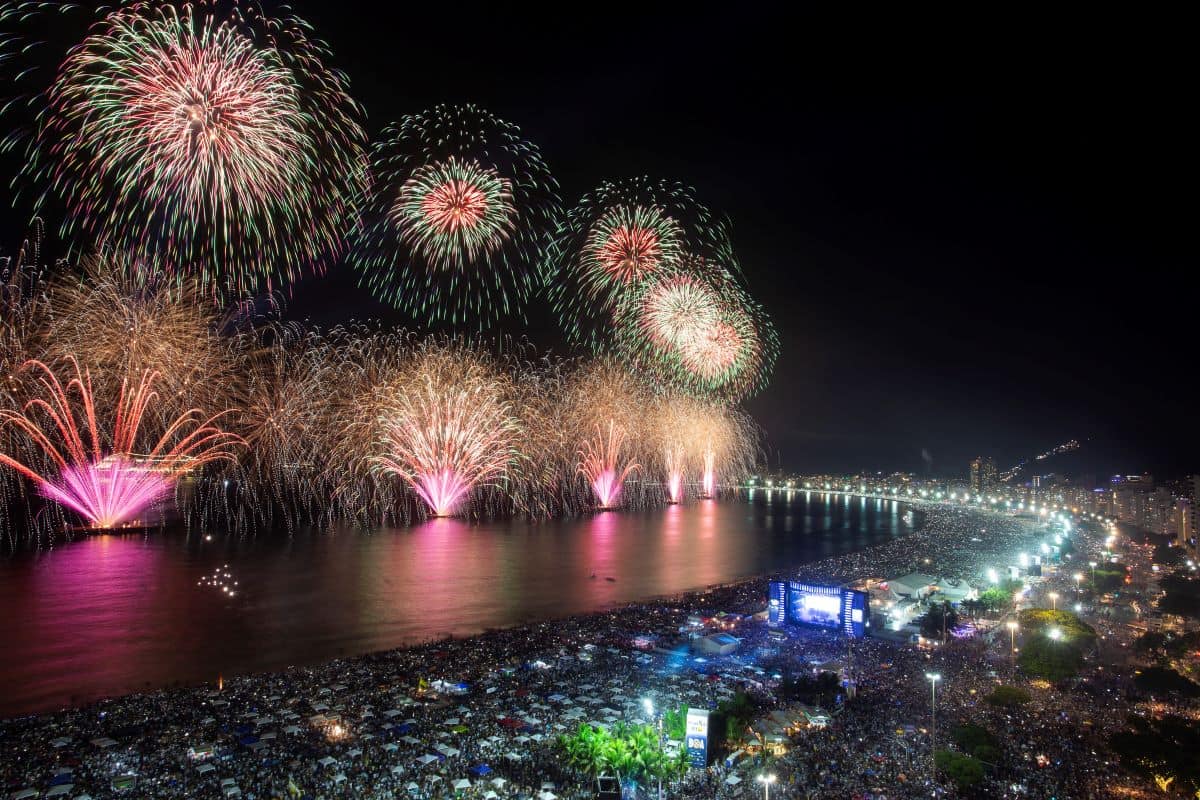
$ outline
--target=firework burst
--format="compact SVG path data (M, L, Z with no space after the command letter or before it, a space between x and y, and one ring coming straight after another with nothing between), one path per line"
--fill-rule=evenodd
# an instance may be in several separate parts
M148 506L166 495L182 475L199 469L209 462L233 459L232 449L242 440L216 426L220 414L205 418L196 408L176 417L160 438L144 443L138 433L143 419L158 397L153 388L157 373L145 372L135 387L125 380L115 407L107 439L102 433L89 373L72 360L74 374L64 387L52 370L42 362L30 362L45 395L28 401L21 412L0 409L0 423L24 434L44 465L30 466L5 453L0 453L0 462L33 482L44 496L80 514L92 528L112 528L129 521Z
M640 469L640 465L627 458L626 450L627 433L611 418L606 427L596 426L593 436L583 441L579 452L580 462L579 470L587 479L594 493L600 509L605 510L614 508L618 505L624 482Z
M61 196L69 210L63 233L104 241L158 270L201 275L207 287L238 293L260 289L282 273L291 279L308 267L319 271L340 252L342 237L352 223L363 174L361 112L346 92L346 78L324 66L325 46L308 37L306 25L295 18L266 18L254 2L241 2L224 14L213 1L189 4L137 2L111 10L67 56L51 86L38 99L42 107L30 147L32 159L24 177L48 188L42 198Z
M425 321L458 324L474 319L481 327L512 313L521 313L534 285L528 268L560 210L556 184L536 147L523 139L518 128L473 106L440 106L389 127L372 150L369 191L362 202L366 221L350 257L362 271L364 281L379 298Z
M543 254L543 273L552 303L571 339L600 351L606 350L613 337L613 315L628 293L660 273L677 270L685 251L713 257L728 250L727 227L695 199L690 189L678 183L639 178L601 184L569 210Z
M516 447L519 428L504 394L507 381L473 350L461 345L450 344L423 348L413 363L413 377L379 418L382 429L382 454L375 461L385 473L400 476L425 503L433 516L448 516L457 512L474 489L503 482L518 458Z
M642 283L636 290L628 292L615 317L616 350L633 369L650 371L670 386L700 395L736 401L760 389L769 374L777 349L777 340L769 320L728 271L707 266L702 260L684 260L684 268L661 274Z
M646 442L651 421L647 419L653 401L648 389L632 374L617 362L607 359L581 363L566 384L567 399L559 422L576 436L576 469L587 481L590 491L600 508L614 508L621 500L627 479L641 471L642 449Z

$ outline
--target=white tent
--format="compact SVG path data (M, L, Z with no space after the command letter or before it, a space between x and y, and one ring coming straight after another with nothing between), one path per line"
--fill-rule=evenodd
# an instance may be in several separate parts
M342 773L339 772L333 776L333 781L336 785L347 780L346 776Z
M741 780L736 773L731 773L725 778L725 783L735 785L741 782Z
M335 759L330 756L325 756L318 760L318 764L324 767L328 767L333 765L337 763Z
M58 797L69 794L72 791L74 784L59 784L52 787L46 792L45 797L48 798Z
M454 781L452 785L454 789L458 790L471 788L471 784L469 780L464 778L461 778Z
M418 758L417 761L424 766L437 761L439 757L432 755L427 754Z
M441 776L436 774L427 776L427 781L434 783L439 782L443 780Z
M393 765L390 769L391 774L396 775L402 774L404 770L401 765Z
M494 800L499 797L495 791L489 790L484 796L484 800Z
M502 788L507 782L504 778L500 777L496 777L490 781L491 785L497 788Z
M198 773L202 775L215 771L215 767L209 763L202 763L197 769Z

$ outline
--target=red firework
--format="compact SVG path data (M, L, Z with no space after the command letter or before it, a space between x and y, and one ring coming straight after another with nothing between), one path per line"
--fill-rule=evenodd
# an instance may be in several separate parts
M429 226L443 235L452 235L460 231L477 227L482 221L488 210L487 194L473 183L460 180L451 180L437 186L428 192L423 199L421 207Z
M596 261L609 276L624 284L631 284L641 279L645 274L655 271L661 262L663 255L660 237L654 229L633 225L620 225L611 230L596 252L595 257Z

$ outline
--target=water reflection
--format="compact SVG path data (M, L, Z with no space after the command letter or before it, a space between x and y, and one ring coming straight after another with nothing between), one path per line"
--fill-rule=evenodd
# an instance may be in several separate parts
M753 503L705 501L648 512L609 512L585 518L531 524L521 521L475 523L441 518L412 528L364 532L344 530L242 539L200 535L100 536L0 561L0 642L0 717L127 691L315 662L442 636L583 612L792 567L816 558L865 547L906 531L895 503L847 503L827 493L760 493ZM200 584L226 565L238 582L236 597Z

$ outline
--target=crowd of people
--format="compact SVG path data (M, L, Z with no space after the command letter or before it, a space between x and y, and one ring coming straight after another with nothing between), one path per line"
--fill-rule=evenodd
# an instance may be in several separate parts
M776 775L775 796L810 798L903 798L955 792L947 782L932 780L931 690L925 672L938 671L938 748L956 724L969 721L989 729L1003 744L983 783L989 797L1098 797L1118 782L1135 785L1106 754L1102 739L1124 715L1124 677L1098 670L1069 689L1038 685L1028 706L1013 713L983 700L998 683L1024 683L1009 656L1008 644L980 636L929 649L869 638L851 644L834 632L795 629L782 641L761 622L767 584L758 579L613 610L273 673L227 680L221 685L138 694L52 714L14 719L0 725L0 787L7 796L117 797L376 798L578 798L595 796L593 783L566 767L555 739L581 724L655 723L654 714L682 706L711 709L740 692L749 693L762 715L781 705L779 664L798 674L837 663L856 691L831 703L830 725L798 731L782 755L746 757L727 768L721 758L664 787L670 798L758 797L760 773ZM800 576L829 583L916 570L969 576L1008 562L1046 536L1042 521L931 505L917 531L872 549L804 565ZM747 616L734 632L741 644L733 655L698 659L680 632L693 617L710 617L719 610Z

